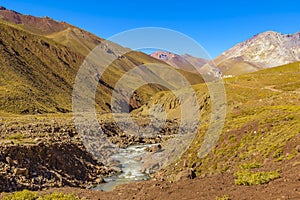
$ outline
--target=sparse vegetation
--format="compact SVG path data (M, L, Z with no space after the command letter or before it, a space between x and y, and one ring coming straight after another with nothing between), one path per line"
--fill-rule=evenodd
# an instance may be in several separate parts
M249 170L243 170L235 173L235 178L236 176L235 183L235 184L240 185L244 185L248 186L253 185L258 185L267 183L271 181L280 177L280 175L279 170L270 172L252 172Z
M22 190L24 191L17 192L11 193L13 194L5 195L3 198L3 200L85 200L75 196L74 194L70 194L56 193L48 194L41 196L36 192L29 191L27 190Z
M8 136L8 139L13 140L22 140L24 137L24 135L20 133L15 133L17 134L12 134Z
M73 27L50 35L38 34L34 34L25 27L4 21L0 19L0 35L1 39L0 50L1 54L0 61L1 74L0 75L0 110L4 112L15 114L23 114L66 113L70 113L72 109L72 94L76 76L79 68L86 58L85 56L96 46L99 45L102 39ZM95 98L97 111L102 113L111 111L109 105L111 101L112 89L119 79L129 70L141 64L154 63L162 64L163 62L155 59L141 52L132 51L125 54L126 59L116 59L106 70L103 74L99 82ZM143 104L153 95L160 91L167 89L157 84L148 84L137 89L135 98L136 102L131 103L133 108L138 108ZM178 70L191 84L195 84L203 82L201 76L197 74ZM109 45L111 51L123 52L124 48L117 45ZM159 75L152 75L163 80L168 74L163 71L158 71ZM135 89L136 82L128 81L127 86Z
M240 168L240 169L245 170L253 169L257 168L261 168L263 166L261 164L253 163L245 163L241 165Z
M228 195L226 195L219 197L218 196L214 199L217 200L231 200Z
M100 78L95 98L95 106L97 113L108 120L108 115L102 114L111 111L111 97L114 86L126 72L142 64L155 63L160 64L164 63L141 52L132 51L124 55L118 55L124 51L123 47L112 44L82 30L64 23L62 28L52 30L51 24L41 23L36 28L25 24L15 24L0 18L0 25L0 128L0 141L6 154L1 155L2 172L0 174L2 185L0 184L1 191L15 191L31 187L32 190L43 189L41 183L50 183L44 188L70 186L84 188L102 181L94 180L101 173L110 176L112 170L95 161L89 153L84 149L73 125L65 127L72 122L72 93L76 75L87 54L98 44L102 44L107 54L117 57ZM186 168L205 178L224 178L222 184L230 182L236 189L240 185L250 186L265 184L289 173L286 168L297 171L299 166L300 94L300 62L224 79L227 96L227 113L225 125L217 143L209 146L213 146L212 151L199 159L198 153L210 124L211 99L215 100L198 74L177 70L189 81L196 93L200 109L201 121L198 133L187 151L172 164L157 175L164 179L173 179L180 171L184 172ZM141 117L146 119L155 104L167 112L166 117L176 122L181 122L181 109L180 100L163 86L158 84L146 84L136 90L130 102L131 107L134 111L130 113L135 122L141 122ZM79 200L80 198L72 194L57 193L42 195L38 192L24 191L3 195L3 200L56 200ZM236 74L258 70L255 65L235 58L222 63L223 67L233 66L227 73ZM168 80L173 77L159 69L159 75L151 72L157 82ZM108 132L115 142L126 147L119 139L125 136L109 130ZM129 144L146 143L142 138L132 138ZM230 200L229 195L216 196L216 200ZM126 80L129 87L135 88L136 80ZM71 173L65 173L59 168L72 169ZM187 88L181 88L177 93L185 94ZM260 58L267 59L267 53L261 53ZM168 124L165 129L168 134L172 125ZM116 92L123 98L122 90ZM160 185L161 191L169 189ZM164 135L153 142L160 142ZM51 30L37 30L44 27ZM58 120L63 122L59 125L55 124ZM257 55L250 55L253 60ZM283 177L281 181L290 180ZM208 188L209 192L216 188ZM31 20L35 17L25 17ZM115 131L115 126L109 127ZM144 70L140 75L145 76Z
M271 90L278 85L291 83L299 80L300 70L299 63L295 63L287 65L260 71L250 74L241 75L233 78L225 79L227 95L227 115L225 125L222 133L216 146L206 157L199 159L197 153L202 143L204 135L208 127L210 107L209 101L202 109L201 125L199 128L199 132L189 150L176 162L178 166L172 165L168 168L167 174L172 178L172 174L180 171L181 162L186 159L190 168L197 161L203 163L195 170L198 176L210 174L216 174L228 172L236 172L240 170L247 170L256 169L268 171L268 167L261 164L267 159L271 163L279 163L284 160L292 160L297 154L293 148L287 148L287 145L299 135L300 123L299 93L295 91L286 91L280 92ZM200 100L203 94L198 91L207 91L202 85L196 85L197 96ZM166 93L162 99L167 99L169 95ZM176 113L173 109L170 112Z
M37 193L35 192L30 191L26 190L24 190L20 192L17 192L7 195L3 197L3 200L36 200L38 197Z
M55 193L51 193L53 194L48 194L44 196L38 198L38 200L84 200L80 198L75 196L74 194L69 194Z

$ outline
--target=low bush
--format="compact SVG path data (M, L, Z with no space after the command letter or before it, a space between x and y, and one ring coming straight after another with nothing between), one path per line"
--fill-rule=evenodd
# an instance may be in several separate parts
M239 171L236 173L235 174L236 179L235 180L235 184L240 185L244 185L248 186L253 185L258 185L267 183L275 179L280 178L280 175L279 170L270 172L252 172L249 170L242 170L244 171Z
M3 200L84 200L77 197L73 194L54 193L45 195L44 196L40 196L35 192L25 190L22 191L13 193L3 197Z

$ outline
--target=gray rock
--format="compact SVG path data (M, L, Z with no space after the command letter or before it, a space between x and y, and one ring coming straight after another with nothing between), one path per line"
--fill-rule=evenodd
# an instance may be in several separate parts
M192 168L195 169L199 168L202 164L202 162L196 162L192 164Z
M23 176L27 176L29 172L28 171L26 168L16 168L12 171L14 171L14 175L16 176L20 175Z
M135 157L134 160L138 162L142 160L142 157Z
M117 173L121 173L122 171L122 169L118 167L114 167L116 166L109 168Z
M14 164L13 160L9 157L6 157L6 161L9 165L13 166Z
M152 174L154 173L159 169L160 165L159 163L153 160L146 160L145 163L143 163L141 172L142 170L143 173Z
M160 144L159 144L157 145L156 145L146 148L146 151L155 153L161 150L161 148L162 148Z
M178 173L175 178L175 181L185 180L189 179L193 179L197 176L196 175L193 169L191 168L192 169L187 169Z
M105 182L103 178L101 177L99 177L94 181L98 184L100 184Z

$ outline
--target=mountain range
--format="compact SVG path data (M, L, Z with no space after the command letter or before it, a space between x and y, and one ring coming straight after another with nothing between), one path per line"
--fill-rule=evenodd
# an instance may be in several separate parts
M193 71L194 67L192 66L198 67L199 69L207 63L213 64L223 75L228 76L243 74L277 66L295 62L300 60L300 32L293 34L283 34L272 31L268 31L263 33L258 34L246 41L236 45L210 61L188 55L177 55L170 52L158 51L150 55L156 58L160 59L178 68L190 71Z
M71 95L76 74L88 53L97 46L101 46L107 52L106 56L115 55L115 61L106 71L100 79L96 97L97 109L102 112L107 112L111 110L110 101L114 86L122 75L137 66L148 63L165 64L173 67L186 77L191 84L195 84L203 82L201 75L197 74L194 65L200 72L215 76L230 76L242 74L293 62L300 60L300 33L286 35L270 31L257 35L250 39L233 47L211 61L189 55L177 55L173 53L160 51L147 55L141 52L131 51L120 58L120 52L127 51L125 47L114 44L109 46L105 40L91 33L64 22L59 22L47 17L37 17L26 15L0 7L0 36L1 66L0 84L1 94L0 99L2 111L16 113L40 113L71 112ZM148 84L137 90L135 96L130 102L130 109L140 108L154 93L167 89L160 85ZM152 73L163 83L168 74L162 71ZM120 99L124 99L126 95L119 93ZM216 67L208 67L207 63ZM155 74L156 73L165 73L167 74Z
M64 22L58 22L48 17L41 18L28 15L25 15L0 7L0 67L1 71L0 80L0 109L5 112L22 114L46 113L67 112L71 112L71 104L72 92L75 79L78 70L88 53L97 46L101 48L106 54L101 58L113 56L114 61L100 78L97 91L96 100L96 108L101 112L106 112L110 111L111 97L115 83L128 71L140 65L149 63L160 65L165 65L165 63L141 52L133 51L127 51L126 48L106 41L88 32ZM159 91L165 90L165 88L159 85L148 84L138 89L130 103L130 109L138 108L148 99L154 94ZM202 78L199 75L181 70L177 70L192 84L203 82ZM140 72L139 76L143 76L143 73L152 74L153 78L162 82L166 81L159 77L166 77L165 71L155 72L145 71ZM121 102L126 94L119 93ZM120 56L120 52L128 52L124 55Z
M0 199L5 195L6 199L37 199L37 195L51 193L64 199L70 199L56 192L65 192L89 199L247 199L299 199L300 173L300 57L300 33L286 35L270 31L259 34L244 42L236 45L215 58L207 60L186 54L178 55L171 52L158 51L149 55L120 46L67 23L56 21L48 17L37 17L26 15L0 7L0 177ZM95 97L95 106L99 123L106 137L122 151L130 145L152 145L145 149L154 158L152 162L147 162L144 157L128 150L128 161L140 162L143 166L143 172L149 172L153 169L154 174L149 174L152 180L122 185L110 192L97 191L90 189L108 180L108 185L115 183L109 179L119 174L125 178L136 179L131 170L121 175L123 163L113 159L103 160L102 153L108 155L112 153L97 130L92 130L90 124L85 124L83 134L75 127L72 109L72 96L77 73L89 54L96 46L101 52L101 60L114 60L107 68L103 74L86 77L85 81L99 80ZM134 88L136 77L155 80L161 84L147 84L134 91L129 102L130 110L130 117L123 113L111 116L111 105L112 93L116 92L119 98L117 103L122 106L128 94L124 91L114 89L119 80L126 77L127 86ZM171 80L181 82L160 66L166 66L184 76L192 86L194 94L189 96L190 88L185 86L175 91L165 87ZM211 83L205 84L199 72L222 78L224 89L218 91L224 97L220 99L209 90ZM199 119L193 119L193 124L185 124L183 116L199 111ZM165 123L157 133L151 129L152 125L161 120L160 116L166 117ZM131 127L131 119L139 125L134 130L122 131L124 127ZM195 137L181 132L190 132L199 121ZM10 194L2 193L18 191L24 189L41 191L36 193L25 190L19 193ZM138 72L134 74L126 73L142 65ZM91 136L93 142L89 145L86 139ZM160 154L166 164L158 162ZM159 113L154 120L148 117ZM159 68L143 67L151 64ZM199 107L194 107L198 100ZM184 135L190 137L186 141Z

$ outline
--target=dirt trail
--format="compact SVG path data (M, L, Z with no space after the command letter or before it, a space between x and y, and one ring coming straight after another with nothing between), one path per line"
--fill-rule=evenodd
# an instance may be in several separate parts
M261 88L259 87L245 86L247 85L241 85L229 83L229 85L242 88L246 88L254 90L258 90L259 88L259 90L263 89L268 90L275 92L284 92L281 90L275 89L274 86L275 85L265 86Z
M266 89L274 92L284 92L281 90L273 88L276 86L274 85L269 85L271 86L266 86L262 89Z
M254 87L250 86L241 85L229 83L229 85L242 88L246 88L254 90L259 90L263 89L264 90L268 90L274 92L281 93L286 92L288 91L284 91L279 89L274 88L275 86L276 85L272 85L261 87L263 88L258 87ZM289 91L296 94L300 94L300 88L298 89L293 91Z

